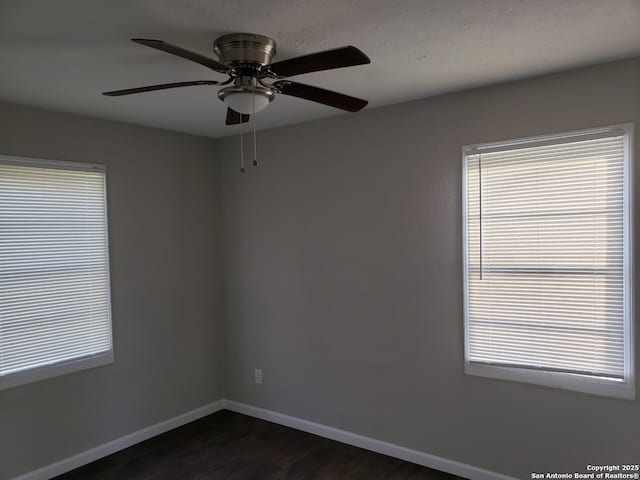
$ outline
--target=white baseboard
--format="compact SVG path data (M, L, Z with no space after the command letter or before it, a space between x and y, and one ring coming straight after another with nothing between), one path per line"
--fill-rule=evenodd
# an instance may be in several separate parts
M517 480L512 477L444 458L335 428L295 417L226 399L222 399L177 416L54 463L14 478L14 480L47 480L92 462L178 427L223 409L229 410L317 435L326 438L393 457L473 480Z
M360 435L295 417L226 399L223 399L223 408L236 412L310 433L333 440L431 468L472 480L517 480L512 477L459 462Z
M161 422L85 451L17 477L13 480L47 480L82 466L153 437L223 409L224 401L219 400Z

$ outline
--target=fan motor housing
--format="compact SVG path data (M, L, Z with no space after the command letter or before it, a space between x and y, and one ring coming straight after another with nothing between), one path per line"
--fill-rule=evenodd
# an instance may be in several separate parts
M251 63L264 66L270 64L272 59L276 54L276 44L274 40L268 37L262 35L246 33L240 33L221 36L214 41L213 48L221 63L231 66L247 63Z

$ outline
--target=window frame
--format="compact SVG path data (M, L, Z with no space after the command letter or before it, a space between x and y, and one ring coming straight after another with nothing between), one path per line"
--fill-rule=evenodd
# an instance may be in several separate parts
M634 123L625 123L610 126L491 142L472 144L462 146L462 218L463 308L464 348L464 374L469 375L525 383L623 399L634 400L636 388L635 361L634 301L633 284L633 231L634 227L633 214L633 175ZM517 367L486 363L472 363L469 358L469 303L467 213L467 156L479 152L498 151L519 145L530 147L561 143L565 140L574 138L582 140L602 135L614 131L622 131L624 150L623 209L624 241L623 248L625 258L624 267L624 345L625 363L624 380L539 369L533 366L527 367Z
M11 388L83 370L90 369L110 364L115 361L114 350L111 287L111 268L109 238L109 223L107 189L107 174L105 164L99 164L34 158L0 154L0 164L22 166L28 166L77 171L94 171L102 172L104 176L104 208L105 240L107 269L106 276L110 349L105 351L94 354L82 356L46 365L39 366L0 376L0 391Z

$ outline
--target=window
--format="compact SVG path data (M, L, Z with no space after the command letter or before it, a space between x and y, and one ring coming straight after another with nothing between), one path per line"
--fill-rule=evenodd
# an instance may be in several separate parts
M105 172L102 166L60 162L42 161L0 156L0 388L6 388L57 375L108 363L113 361L111 331L105 188Z
M631 310L630 205L631 125L625 125L559 135L463 147L464 193L465 369L467 374L527 382L623 398L634 398L632 314Z

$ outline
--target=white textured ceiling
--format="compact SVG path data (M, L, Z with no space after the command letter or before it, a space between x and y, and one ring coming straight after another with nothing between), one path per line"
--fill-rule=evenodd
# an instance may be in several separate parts
M199 65L128 41L131 37L156 38L213 56L211 42L221 34L236 32L260 33L275 38L278 48L277 60L345 45L356 45L373 60L370 65L299 76L296 80L368 99L372 107L550 72L640 55L640 0L127 0L0 0L0 100L209 136L218 137L237 133L237 127L224 126L225 105L216 98L216 87L202 86L112 98L99 95L102 91L178 81L224 78ZM299 99L280 96L258 118L259 129L339 114L343 112Z

